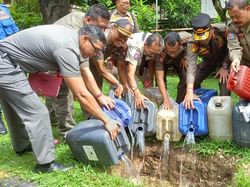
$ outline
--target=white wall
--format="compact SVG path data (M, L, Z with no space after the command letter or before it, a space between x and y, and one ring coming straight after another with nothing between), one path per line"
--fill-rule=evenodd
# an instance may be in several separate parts
M201 11L202 13L206 13L206 14L210 15L211 18L216 18L218 14L217 13L213 5L212 0L201 0ZM225 7L225 0L220 0L221 2L222 7Z

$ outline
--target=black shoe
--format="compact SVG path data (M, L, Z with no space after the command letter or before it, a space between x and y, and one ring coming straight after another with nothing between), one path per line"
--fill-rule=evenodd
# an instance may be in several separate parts
M26 148L21 151L16 151L16 153L18 156L22 156L24 153L28 152L32 152L32 148L31 145L28 145Z
M68 170L73 168L73 165L68 166L64 166L63 164L53 161L51 163L45 164L37 164L34 169L34 172L37 173L47 173L55 171L62 171L64 172Z
M7 133L7 131L1 118L0 119L0 134L2 134L2 135Z

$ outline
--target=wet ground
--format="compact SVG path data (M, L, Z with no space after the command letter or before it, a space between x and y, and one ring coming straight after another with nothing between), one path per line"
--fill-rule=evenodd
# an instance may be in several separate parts
M135 167L140 173L141 179L146 186L179 186L181 182L181 186L199 187L201 186L212 187L216 187L227 186L231 184L237 161L237 157L229 157L220 152L215 155L208 157L197 156L195 152L186 150L182 154L182 148L177 148L171 147L170 152L169 159L167 165L160 167L160 157L161 145L158 143L147 143L146 152L144 162L142 165L142 158L137 156L133 156L135 157L134 161ZM119 175L123 177L128 178L129 174L128 174L124 164L122 162L119 166L112 166L111 173L121 174ZM183 160L182 169L182 174L180 178L181 160Z

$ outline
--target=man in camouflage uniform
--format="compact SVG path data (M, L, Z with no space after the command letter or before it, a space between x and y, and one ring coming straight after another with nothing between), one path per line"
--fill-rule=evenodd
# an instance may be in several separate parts
M186 108L194 107L193 102L194 97L193 90L201 87L201 83L213 72L218 68L219 69L216 75L220 76L220 95L229 95L229 93L226 89L226 84L228 76L229 61L227 43L225 35L226 27L221 27L221 25L211 25L209 15L202 13L196 17L192 21L192 26L194 30L193 37L189 40L187 48L187 60L188 64L187 71L187 86L184 104ZM197 58L198 56L202 57L202 62L197 67Z
M168 109L172 108L172 105L169 99L169 97L166 89L167 83L167 81L166 77L168 69L172 67L176 72L179 78L179 82L177 88L177 95L176 102L180 104L183 100L185 96L185 92L182 91L187 89L186 88L186 68L187 64L186 59L186 52L187 42L192 35L190 33L186 32L181 32L177 33L175 32L169 32L164 39L165 47L165 48L158 59L157 60L154 65L155 72L157 83L158 86L163 98L163 107L164 109Z
M250 13L250 1L248 0L229 0L227 4L226 3L226 7L229 11L229 15L231 18L228 28L228 35L227 35L230 58L232 62L231 66L232 70L237 72L239 70L239 66L241 65L245 65L249 67L250 67Z

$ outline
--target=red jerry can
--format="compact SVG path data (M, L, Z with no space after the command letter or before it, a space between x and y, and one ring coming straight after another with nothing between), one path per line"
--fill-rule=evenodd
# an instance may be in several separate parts
M227 89L230 90L242 98L246 100L250 100L250 68L249 68L246 66L240 66L240 70L237 72L232 71L229 76L228 82L227 85Z

